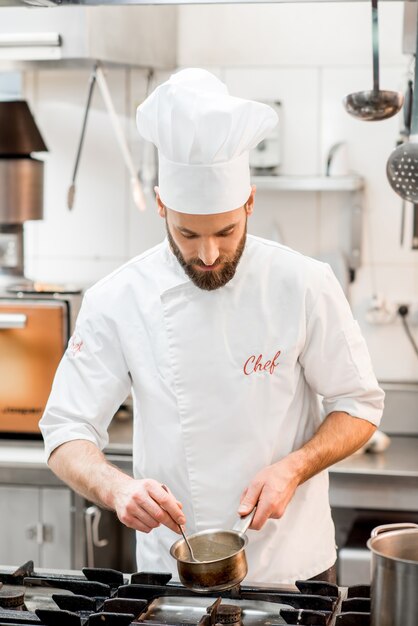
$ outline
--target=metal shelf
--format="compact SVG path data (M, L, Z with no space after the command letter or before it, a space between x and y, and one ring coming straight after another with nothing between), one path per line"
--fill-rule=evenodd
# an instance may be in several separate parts
M259 190L296 191L325 191L348 192L361 191L364 187L365 183L363 178L357 175L345 176L288 176L278 175L276 176L253 176L250 181L256 185Z
M347 192L351 194L350 203L351 216L350 237L350 250L347 258L349 271L349 276L350 282L354 282L356 270L360 267L361 263L362 223L362 192L365 187L365 180L361 176L353 174L345 176L284 176L280 175L272 176L253 176L250 181L256 185L258 190L301 192Z

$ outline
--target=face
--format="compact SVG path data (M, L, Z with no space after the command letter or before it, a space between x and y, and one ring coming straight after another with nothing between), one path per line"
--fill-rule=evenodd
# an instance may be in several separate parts
M255 190L253 187L250 197L244 206L229 212L212 215L191 215L182 213L166 208L162 203L157 192L157 198L160 216L165 218L168 238L172 251L188 276L197 287L207 290L213 290L223 286L231 280L234 275L245 246L247 218L252 213Z

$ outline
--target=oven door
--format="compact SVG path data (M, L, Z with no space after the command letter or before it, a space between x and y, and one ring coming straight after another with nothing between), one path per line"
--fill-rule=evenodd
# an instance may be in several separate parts
M39 434L38 422L42 416L50 391L56 369L68 342L68 303L62 300L21 298L11 299L0 299L0 433Z

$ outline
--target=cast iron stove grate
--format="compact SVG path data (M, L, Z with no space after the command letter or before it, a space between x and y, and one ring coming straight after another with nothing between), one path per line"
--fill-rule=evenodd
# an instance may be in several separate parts
M340 610L341 612L337 614L335 622L336 626L370 626L371 624L370 608L371 604L370 599L371 593L371 589L369 585L357 585L348 588L346 599L342 601Z
M0 571L0 579L4 591L25 588L25 604L20 611L0 607L0 623L12 626L31 624L35 626L124 626L130 624L146 626L275 626L281 624L323 626L334 626L337 612L340 608L341 601L338 586L320 581L297 581L297 591L276 587L260 587L253 585L245 585L217 594L195 594L179 583L171 582L171 575L166 573L142 572L131 574L130 581L120 571L98 568L84 568L83 575L35 573L33 563L29 562L11 574ZM47 599L47 606L36 600L43 594ZM338 622L343 626L357 622Z

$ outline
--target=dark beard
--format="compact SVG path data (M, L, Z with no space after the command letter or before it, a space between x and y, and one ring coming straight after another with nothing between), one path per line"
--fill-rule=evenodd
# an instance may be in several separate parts
M222 264L222 268L204 272L198 270L193 267L195 265L205 268L205 264L198 258L194 258L187 262L184 258L179 248L173 239L166 220L166 225L168 240L172 251L181 266L187 275L195 285L201 289L210 291L222 287L230 281L234 276L245 246L247 229L246 224L243 235L239 242L237 249L232 259L225 256L221 256L217 259L217 263Z

